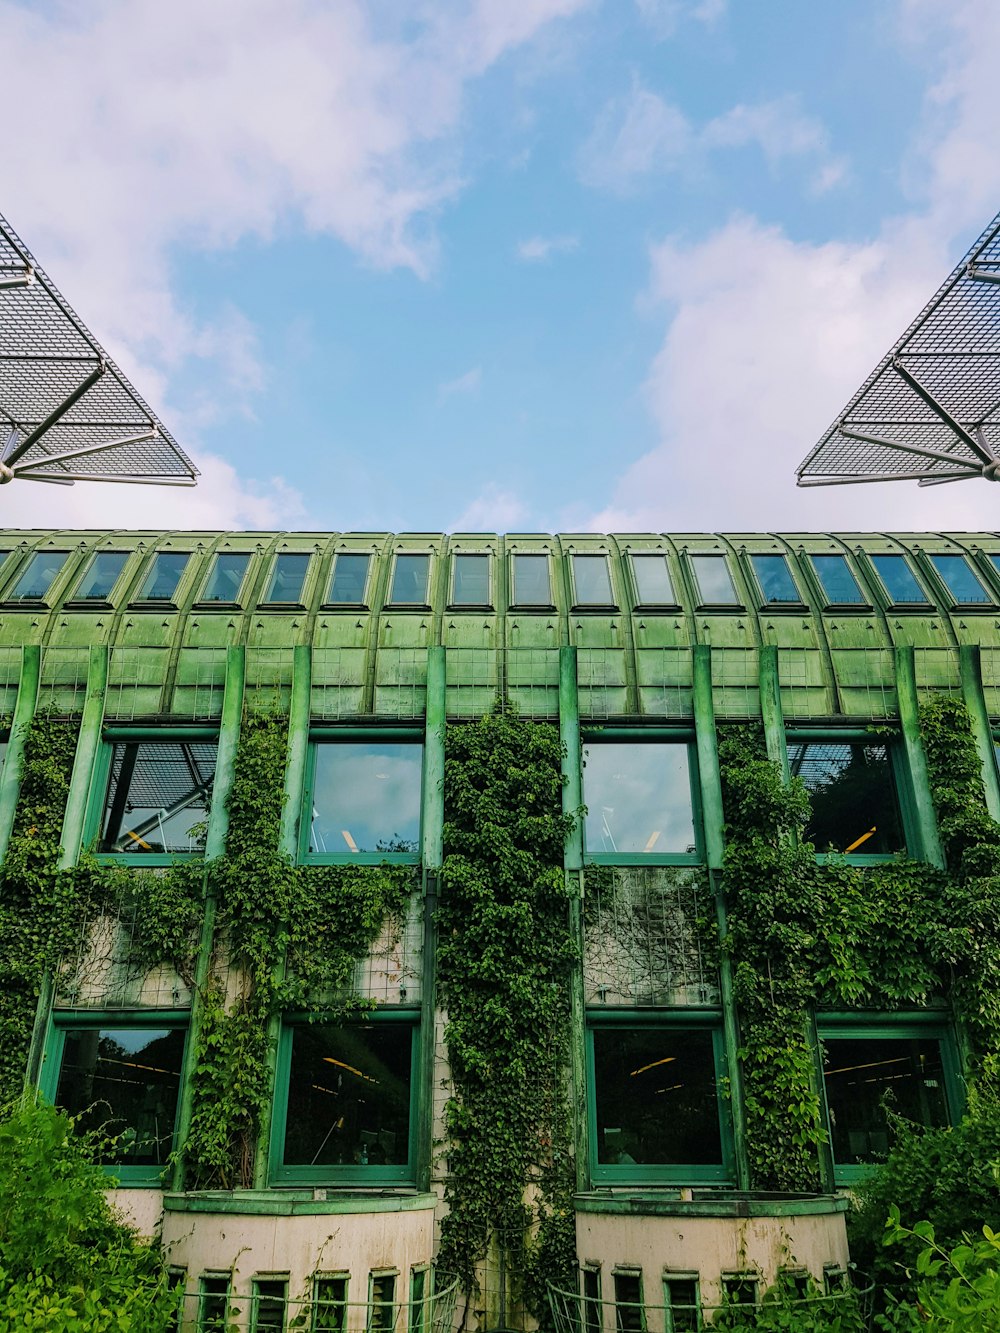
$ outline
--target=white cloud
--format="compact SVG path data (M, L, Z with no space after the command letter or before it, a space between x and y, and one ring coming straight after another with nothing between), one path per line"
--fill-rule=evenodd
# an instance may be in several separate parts
M812 188L819 193L839 185L846 173L846 161L832 154L827 133L821 122L806 113L796 97L787 96L756 104L739 104L697 128L680 109L634 81L628 96L610 101L599 115L594 129L579 153L580 179L593 186L623 193L654 174L703 169L712 153L754 147L760 150L772 171L777 172L788 160L798 160L813 167Z
M517 258L525 262L544 262L555 254L570 253L577 250L580 244L579 237L569 234L546 236L534 236L520 242L516 248Z
M458 395L462 395L476 392L480 387L482 379L482 370L480 366L476 366L459 376L440 385L438 392L440 398L445 399Z
M697 3L685 3L681 0L636 0L636 7L642 20L653 33L657 41L672 37L683 20L687 17L711 27L719 23L728 10L728 0L701 0Z
M503 488L497 482L491 482L481 492L453 521L447 524L447 531L504 533L510 531L525 530L529 519L529 508L517 494Z

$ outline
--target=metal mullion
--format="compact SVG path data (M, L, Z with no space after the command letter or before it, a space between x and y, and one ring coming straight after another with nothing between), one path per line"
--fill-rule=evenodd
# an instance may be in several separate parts
M25 745L37 703L41 664L41 647L36 644L23 646L21 652L21 664L16 702L6 752L0 772L0 862L6 854L13 828L20 788L20 781Z
M124 751L115 790L114 800L106 822L101 820L111 837L117 840L120 832L139 750L138 743L126 744L122 747ZM104 828L99 831L98 836L103 838ZM112 751L112 771L113 773L114 756Z

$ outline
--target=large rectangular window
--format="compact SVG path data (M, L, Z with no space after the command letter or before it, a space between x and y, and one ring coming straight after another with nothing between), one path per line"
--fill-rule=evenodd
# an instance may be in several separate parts
M424 606L428 604L428 590L430 559L428 554L409 554L401 553L396 556L389 600L390 604L403 606L407 605Z
M729 1178L718 1087L722 1057L721 1034L716 1027L655 1024L628 1026L618 1023L591 1027L589 1032L593 1072L591 1098L595 1182L632 1182L664 1180L710 1181Z
M676 601L665 555L660 554L631 554L631 565L635 584L637 605L642 606L674 605Z
M286 553L276 555L274 564L263 601L266 604L300 605L310 557L308 553Z
M832 737L819 740L789 741L788 754L791 773L803 780L810 795L812 813L804 836L821 852L831 849L853 855L888 855L905 850L905 839L891 755L886 744Z
M802 600L785 556L781 554L753 554L750 559L761 591L764 603L768 605L800 605Z
M931 554L931 563L943 582L955 605L974 606L992 606L992 601L984 585L964 555L944 554Z
M65 551L45 551L34 553L9 595L9 601L40 601L44 600L70 554Z
M318 741L312 746L308 820L303 821L308 840L304 849L308 855L339 860L393 860L416 861L419 856L423 747L418 743L403 741L330 741Z
M614 605L607 556L602 554L578 554L572 556L572 572L574 588L574 604L578 606L595 606L608 607Z
M900 554L872 554L870 559L886 591L889 601L895 605L903 605L924 606L928 605L928 598L916 578L906 558Z
M105 1140L101 1160L124 1184L158 1184L172 1150L186 1032L186 1019L175 1015L144 1014L141 1024L122 1015L85 1019L57 1014L47 1057L42 1091L48 1099L74 1117L80 1130L99 1130Z
M240 591L251 557L249 552L235 552L229 551L216 554L211 573L202 594L202 600L206 602L218 602L238 604L240 600Z
M98 848L102 853L179 854L200 852L203 848L218 748L215 740L167 740L159 741L129 740L115 741L108 747L109 761Z
M283 1090L276 1108L273 1176L276 1182L309 1181L407 1182L412 1178L411 1107L415 1085L416 1029L412 1016L387 1018L379 1014L368 1021L343 1024L313 1023L288 1024L282 1034L278 1088Z
M490 557L486 554L455 554L453 558L453 580L451 602L457 606L468 606L487 607L491 606L490 585Z
M82 579L74 594L74 600L107 602L131 554L127 551L104 551L95 554L88 565Z
M524 607L551 606L552 600L549 561L547 554L515 554L512 559L512 605L519 608Z
M899 1116L928 1128L948 1125L957 1115L954 1062L951 1047L943 1031L906 1023L905 1019L880 1028L865 1027L861 1023L830 1025L820 1022L820 1033L824 1054L824 1081L831 1142L838 1184L859 1177L867 1167L884 1160L893 1145L893 1116Z
M725 556L713 554L696 554L691 556L691 565L695 580L699 604L709 606L739 606L740 602Z
M867 600L860 587L844 555L812 555L812 563L828 605L865 605Z
M594 741L587 743L583 776L584 796L587 809L584 832L587 855L606 862L628 861L634 858L664 857L696 860L698 851L692 781L690 745L683 741Z
M365 595L370 561L370 555L366 553L343 552L336 555L326 604L337 605L363 606L366 601Z
M155 556L140 589L138 601L173 602L177 588L186 568L189 558L189 552L158 552Z

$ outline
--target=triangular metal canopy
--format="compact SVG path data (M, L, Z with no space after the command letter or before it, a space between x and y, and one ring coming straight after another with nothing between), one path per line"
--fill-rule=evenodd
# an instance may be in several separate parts
M7 222L0 215L0 485L17 479L72 485L76 480L192 486L198 471L124 375L70 307Z
M813 486L895 480L916 480L924 486L979 477L996 482L1000 468L1000 213L881 362L796 471L798 486Z

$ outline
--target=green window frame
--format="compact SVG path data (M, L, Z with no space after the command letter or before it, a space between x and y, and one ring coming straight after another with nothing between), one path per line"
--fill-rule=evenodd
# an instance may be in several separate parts
M787 554L780 552L751 552L749 559L759 593L761 608L768 610L786 608L799 611L805 604Z
M931 600L906 555L901 552L874 552L867 555L888 605L896 609L926 612L933 609Z
M818 1014L816 1022L820 1044L837 1040L885 1040L903 1042L918 1040L938 1043L940 1053L944 1103L949 1123L956 1124L963 1114L965 1100L957 1045L951 1023L946 1013L906 1013L893 1012L864 1014ZM836 1142L829 1098L826 1093L827 1073L821 1051L818 1060L820 1079L823 1090L823 1112L834 1161L834 1181L837 1186L850 1186L864 1179L870 1172L874 1163L837 1163Z
M347 1270L314 1272L312 1279L312 1305L310 1329L312 1333L345 1333L347 1320L350 1274Z
M285 1333L288 1310L288 1295L289 1279L287 1274L255 1274L251 1280L250 1333Z
M412 1265L410 1272L410 1282L408 1316L408 1333L430 1333L433 1313L433 1268L428 1264Z
M727 554L719 551L694 551L686 553L689 570L696 596L697 608L724 611L745 611L744 602L739 590Z
M581 776L581 789L587 802L586 762L588 753L603 745L640 746L664 745L675 746L686 755L693 844L694 851L656 851L655 844L649 851L629 852L597 850L587 846L587 833L589 825L592 840L597 811L588 814L584 821L585 862L597 865L697 865L705 861L703 824L694 732L687 728L629 728L607 727L598 731L584 730L583 735L583 770Z
M232 1275L230 1271L221 1272L209 1271L199 1276L197 1329L198 1333L226 1333L229 1327L230 1307L232 1292Z
M587 1016L586 1038L587 1058L587 1105L591 1159L590 1174L594 1187L613 1186L731 1184L735 1179L732 1123L722 1090L726 1086L727 1072L722 1016L719 1009L631 1010L624 1009L590 1010ZM708 1163L602 1163L598 1161L599 1128L596 1068L595 1034L622 1033L628 1030L708 1034L711 1040L721 1161Z
M703 1328L700 1287L700 1274L696 1271L665 1271L663 1277L665 1333L696 1333Z
M210 571L205 580L197 605L208 607L238 607L241 603L241 594L245 584L253 553L249 551L223 550L215 553Z
M39 1084L40 1096L49 1104L56 1105L68 1033L84 1031L180 1031L184 1033L178 1078L178 1098L174 1110L174 1122L170 1127L169 1143L162 1153L163 1161L161 1165L117 1163L104 1164L103 1170L125 1187L162 1187L169 1164L169 1157L177 1148L176 1125L187 1045L190 1016L186 1010L55 1010L48 1033Z
M335 556L324 606L339 607L365 608L368 603L367 595L372 563L371 551L339 551ZM360 593L357 597L347 595L355 592Z
M339 1029L392 1026L409 1032L410 1040L407 1160L403 1163L389 1164L362 1161L340 1164L286 1163L284 1159L295 1032L301 1030L316 1031L319 1019L305 1012L285 1016L279 1037L270 1146L270 1180L272 1185L351 1186L416 1185L417 1138L420 1098L420 1010L414 1007L395 1006L376 1009L353 1021L327 1025ZM356 1067L333 1061L356 1077L368 1077Z
M212 728L162 728L110 728L106 730L95 768L86 824L85 845L98 848L104 835L106 814L113 776L112 770L117 747L123 747L123 765L132 746L177 746L218 745L218 731ZM132 851L96 851L97 859L146 866L170 865L179 860L199 859L203 854L203 847L186 851L160 851L139 849ZM127 789L119 794L123 804L129 793ZM215 775L213 771L213 781L207 797L210 803ZM115 817L115 811L108 811L108 821ZM123 777L120 769L118 781Z
M511 553L511 609L519 611L526 610L554 610L551 557L548 551L524 551Z
M493 563L491 553L487 551L460 551L452 554L452 573L449 606L457 609L462 608L488 610L493 608ZM477 591L482 591L482 597L474 595Z
M824 609L867 611L872 609L869 597L863 588L857 572L844 552L828 552L812 552L809 557L813 574L820 588Z
M674 584L666 554L661 551L634 551L629 553L629 563L634 594L634 607L656 609L673 608L679 605L674 588Z
M32 552L12 589L8 592L6 601L14 605L21 603L45 603L50 592L62 573L69 558L70 551L46 549Z
M986 586L982 574L965 552L927 552L927 558L937 580L946 594L942 602L953 610L994 610L995 603Z
M159 551L154 554L136 599L138 603L146 603L171 609L176 605L178 588L187 573L190 560L190 552L182 551Z
M120 585L124 571L133 552L129 550L115 549L103 549L93 553L77 582L72 598L67 602L68 606L80 605L102 607L111 605L114 591Z
M573 552L570 558L572 593L573 610L617 610L618 605L615 599L609 555L603 551Z
M261 607L273 606L282 609L302 609L304 605L304 593L310 573L311 552L284 551L277 553L273 559L265 594L259 603Z
M343 728L338 730L318 730L311 732L304 793L303 812L300 824L299 862L303 864L420 864L421 820L423 800L423 733L411 728L364 729ZM420 788L417 794L418 815L416 829L406 830L417 835L404 841L416 843L413 850L353 851L346 840L349 830L340 831L345 843L344 851L317 850L309 845L314 841L313 822L317 812L316 799L322 749L334 746L349 746L371 750L381 746L412 747L420 758ZM385 835L389 838L400 830L387 829ZM352 784L352 794L358 794Z
M430 610L429 591L431 584L431 554L426 551L398 551L394 558L388 603L388 607Z
M603 1313L601 1291L602 1271L599 1263L584 1263L581 1268L582 1328L581 1333L603 1333Z
M643 1286L643 1273L641 1267L621 1266L612 1270L616 1327L616 1333L646 1333L647 1323Z
M386 1268L372 1270L369 1275L369 1288L367 1333L394 1333L396 1319L398 1270Z
M840 851L834 854L843 857L848 863L861 866L883 864L900 855L913 855L909 850L918 845L912 810L912 800L908 777L899 748L890 738L874 736L871 731L855 728L835 729L791 728L786 731L786 743L789 749L797 744L844 744L885 749L891 772L896 809L903 846L893 851L874 853ZM819 861L830 855L829 849L817 845L816 856ZM868 832L862 826L867 820L862 818L858 836ZM794 762L789 754L791 772L795 774Z

